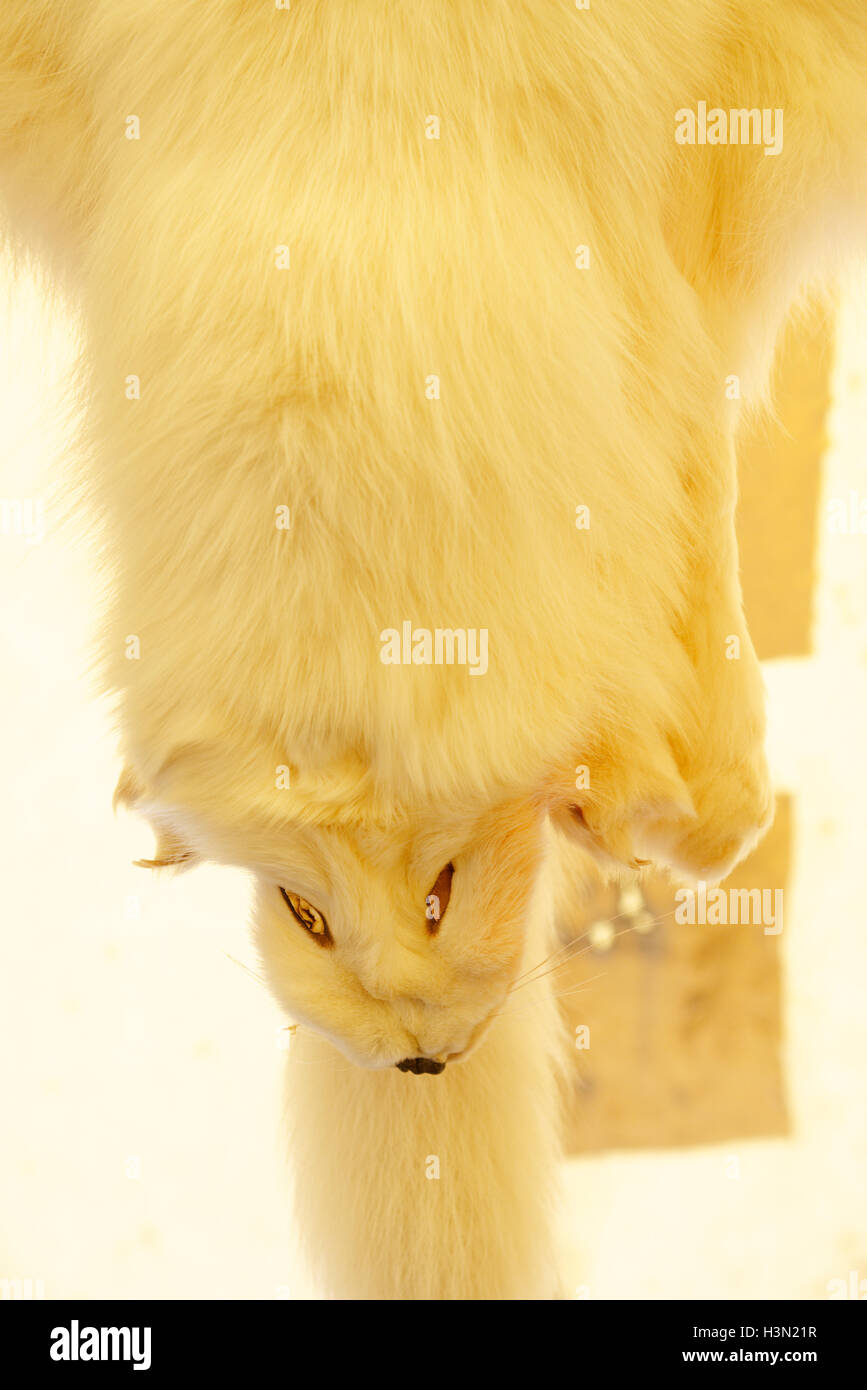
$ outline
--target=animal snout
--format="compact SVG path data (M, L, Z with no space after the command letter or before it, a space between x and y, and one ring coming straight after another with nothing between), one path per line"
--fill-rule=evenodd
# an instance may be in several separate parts
M396 1063L397 1069L415 1074L427 1074L438 1075L444 1071L446 1063L443 1061L425 1057L416 1057L414 1058L406 1058Z

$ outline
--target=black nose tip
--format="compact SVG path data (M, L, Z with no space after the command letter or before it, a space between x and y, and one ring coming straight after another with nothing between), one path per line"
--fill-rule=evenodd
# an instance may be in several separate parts
M416 1074L428 1074L437 1075L443 1073L446 1063L423 1057L404 1059L395 1064L399 1070Z

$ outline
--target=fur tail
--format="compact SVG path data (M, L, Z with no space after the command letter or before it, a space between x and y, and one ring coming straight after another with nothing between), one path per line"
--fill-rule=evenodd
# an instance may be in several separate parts
M559 1084L563 1028L548 979L517 989L473 1056L436 1076L360 1070L344 1059L322 1038L299 1030L288 1064L288 1098L294 1163L297 1219L306 1252L324 1293L331 1298L400 1300L545 1299L560 1296L553 1239L560 1151ZM550 900L541 887L535 897L525 968L539 962L550 950Z

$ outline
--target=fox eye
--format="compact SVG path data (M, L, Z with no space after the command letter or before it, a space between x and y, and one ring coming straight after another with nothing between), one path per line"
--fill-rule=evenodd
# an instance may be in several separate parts
M280 887L281 895L298 923L323 946L334 944L327 922L323 915L300 895Z
M425 911L428 932L432 935L436 933L449 903L454 867L450 861L441 871L436 880L430 893L426 898Z

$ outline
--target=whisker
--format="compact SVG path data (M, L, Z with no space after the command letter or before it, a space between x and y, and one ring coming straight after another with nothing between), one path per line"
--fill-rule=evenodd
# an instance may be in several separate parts
M526 971L513 982L513 987L519 984L556 957L566 952L571 954L572 948L583 938L579 937L568 941L556 949L548 956ZM623 912L604 919L612 924L622 920L630 920L635 914Z
M540 974L533 974L544 965L545 961L540 962L532 971L526 972L512 986L511 993L551 974L562 968L569 961L594 948L592 943L586 942L583 935L553 953L549 960L561 953L565 949L569 948L569 954L550 969ZM674 908L663 914L654 914L654 925L660 924L673 917L678 909ZM621 913L604 920L612 924L619 920L629 920L634 914ZM635 929L634 924L615 933L613 940Z
M255 971L245 963L239 960L228 952L224 950L223 954L226 958L237 966L260 985L267 987L264 975L260 974Z
M572 949L581 938L577 937L564 942L547 956L516 978L513 983L513 987L520 983L539 969L565 952L571 952Z
M553 998L558 999L563 998L576 993L581 992L598 979L604 978L609 972L603 971L573 987L553 994Z
M521 984L514 988L510 993L517 992L531 984L539 982L560 970L567 964L594 949L592 943L586 942L581 937L572 944L577 948L556 964L529 979L524 980ZM626 928L615 934L615 938L625 934L635 928Z
M608 972L604 971L562 992L553 993L552 998L557 999L586 990L595 981L605 976ZM523 1014L528 1017L533 1011L531 1007L520 1008L516 1011L509 1003L507 998L505 1006L492 1016L492 1022L505 1016L512 1018L519 1017Z

